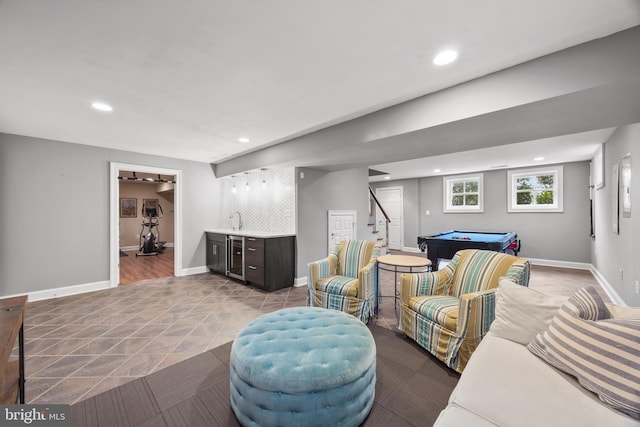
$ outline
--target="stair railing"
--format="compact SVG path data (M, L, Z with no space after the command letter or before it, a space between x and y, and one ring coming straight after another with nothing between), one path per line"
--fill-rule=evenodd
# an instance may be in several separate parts
M386 242L384 246L386 246L388 251L389 228L389 224L391 221L388 215L382 206L371 187L369 187L369 191L370 197L374 202L380 210L384 217L385 227L385 240ZM374 224L374 231L378 232L377 227L377 221ZM373 217L375 218L377 216L374 209Z

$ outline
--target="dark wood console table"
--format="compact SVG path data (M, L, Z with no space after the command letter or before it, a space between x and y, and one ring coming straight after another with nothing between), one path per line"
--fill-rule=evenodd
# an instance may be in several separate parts
M21 404L25 404L25 398L24 341L24 314L27 303L27 296L0 299L0 404L14 404L18 402ZM19 342L19 358L16 360L9 360L17 338Z

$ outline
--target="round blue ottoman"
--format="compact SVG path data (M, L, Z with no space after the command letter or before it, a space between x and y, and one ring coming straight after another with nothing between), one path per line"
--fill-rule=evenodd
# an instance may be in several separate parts
M376 351L374 339L365 324L354 317L340 311L314 307L296 307L281 310L258 317L239 332L232 346L230 360L230 403L235 414L242 426L359 426L370 411L374 400L376 376Z

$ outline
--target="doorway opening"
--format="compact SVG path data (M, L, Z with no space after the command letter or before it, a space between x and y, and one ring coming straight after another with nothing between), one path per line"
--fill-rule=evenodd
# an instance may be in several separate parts
M120 202L119 226L120 267L119 286L149 279L174 277L173 251L174 243L174 201L175 175L150 174L133 171L120 171L118 178Z
M180 276L182 268L181 233L182 229L181 218L181 171L177 170L127 164L111 163L111 177L110 277L110 287L132 283L142 280L163 277ZM146 209L143 217L143 207L154 207L157 218L151 221L148 217L150 210ZM149 256L149 238L153 239L152 246L157 255ZM146 246L147 250L140 250Z

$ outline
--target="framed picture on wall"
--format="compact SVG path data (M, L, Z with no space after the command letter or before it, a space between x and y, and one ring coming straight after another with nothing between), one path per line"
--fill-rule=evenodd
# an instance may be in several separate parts
M120 198L120 218L137 218L137 198Z

